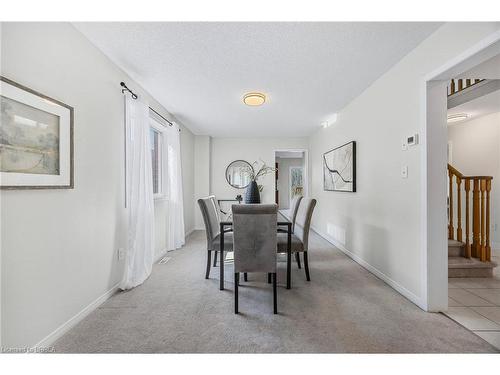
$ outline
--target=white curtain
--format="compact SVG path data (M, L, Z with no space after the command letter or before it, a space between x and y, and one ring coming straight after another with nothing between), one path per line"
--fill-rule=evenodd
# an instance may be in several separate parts
M126 95L126 158L128 229L127 252L124 276L120 286L123 290L133 288L143 283L151 273L154 257L154 215L152 169L150 138L149 107L139 99L135 100Z
M166 176L164 187L166 191L166 196L168 200L167 221L167 227L166 235L167 249L171 250L179 248L184 245L185 241L184 216L183 211L183 194L181 162L180 143L180 133L178 125L174 123L173 126L166 126L166 130L163 133L165 148L163 154L163 161L164 171L163 175Z

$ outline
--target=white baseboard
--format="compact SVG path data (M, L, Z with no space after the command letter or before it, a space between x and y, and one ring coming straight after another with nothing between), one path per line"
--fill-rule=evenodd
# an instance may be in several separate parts
M43 339L34 346L37 347L48 347L52 345L55 341L61 337L80 322L92 312L98 308L102 304L118 291L119 287L119 283L118 283L110 289L87 306Z
M196 230L193 226L193 228L189 230L185 233L185 237L187 237L195 231Z
M379 270L371 265L354 253L347 249L341 244L336 241L318 229L311 226L311 229L327 241L340 250L349 257L368 271L376 276L394 289L406 298L419 307L426 311L425 304L422 303L421 298L416 295L401 285Z

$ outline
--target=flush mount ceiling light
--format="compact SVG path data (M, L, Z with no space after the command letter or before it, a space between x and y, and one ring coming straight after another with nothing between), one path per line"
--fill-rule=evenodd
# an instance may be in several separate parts
M447 118L447 122L449 123L453 123L461 121L463 121L469 118L469 115L464 113L460 113L462 114L456 114L448 115Z
M249 92L251 93L246 93L243 97L243 101L246 105L251 106L259 106L265 103L266 99L266 97L263 93L255 92Z

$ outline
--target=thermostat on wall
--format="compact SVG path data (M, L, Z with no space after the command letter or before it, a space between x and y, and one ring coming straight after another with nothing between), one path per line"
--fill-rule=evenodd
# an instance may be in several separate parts
M407 141L406 142L408 146L413 146L418 144L418 134L416 133L412 135L407 137Z

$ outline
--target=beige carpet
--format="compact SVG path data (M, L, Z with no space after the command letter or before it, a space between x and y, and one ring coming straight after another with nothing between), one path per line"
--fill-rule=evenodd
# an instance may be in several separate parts
M204 232L193 232L183 249L168 253L173 258L163 265L155 265L152 275L143 285L131 291L116 294L54 344L57 352L191 353L259 352L264 353L280 352L305 353L315 352L388 353L429 352L496 352L495 348L442 314L425 313L377 278L313 233L310 248L311 283L306 282L304 272L293 263L292 290L285 290L285 263L280 261L278 280L278 303L279 315L272 315L272 288L266 282L266 275L250 274L248 283L240 282L240 315L233 314L233 295L231 265L227 266L226 291L218 291L218 267L212 270L210 281L204 279L206 257Z

